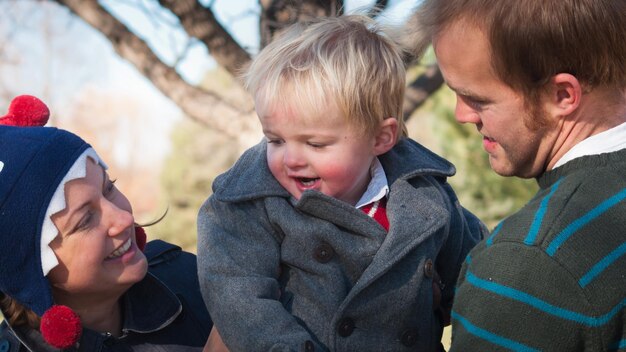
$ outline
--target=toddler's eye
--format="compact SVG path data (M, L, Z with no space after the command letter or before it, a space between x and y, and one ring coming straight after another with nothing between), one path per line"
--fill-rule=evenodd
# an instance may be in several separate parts
M269 144L273 144L278 145L282 144L282 140L278 139L267 139L267 143Z
M315 148L321 148L325 147L325 144L312 142L308 142L307 144L312 147Z

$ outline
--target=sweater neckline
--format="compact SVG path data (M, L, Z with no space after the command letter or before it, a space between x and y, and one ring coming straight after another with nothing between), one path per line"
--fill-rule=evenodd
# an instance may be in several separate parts
M626 148L614 152L592 155L583 156L572 160L556 168L546 172L536 178L540 188L545 189L550 187L560 179L582 169L593 169L621 163L626 163Z

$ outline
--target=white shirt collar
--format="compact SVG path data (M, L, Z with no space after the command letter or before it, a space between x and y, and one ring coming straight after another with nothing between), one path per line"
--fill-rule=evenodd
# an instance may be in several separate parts
M587 138L577 144L564 155L560 158L553 168L556 168L574 159L588 155L595 155L617 151L626 148L626 123L622 123L622 124Z
M370 168L371 180L366 190L356 205L356 208L360 208L366 205L381 199L387 195L389 191L388 182L383 167L378 158L375 158Z

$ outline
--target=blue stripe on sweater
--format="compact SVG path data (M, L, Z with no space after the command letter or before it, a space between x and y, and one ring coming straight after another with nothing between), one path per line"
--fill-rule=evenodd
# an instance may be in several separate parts
M499 223L501 224L498 224L492 233L491 236L487 239L486 244L487 247L491 246L493 242L493 240L496 235L500 230L502 227L503 222Z
M558 248L577 231L584 226L595 219L626 198L626 187L619 192L606 200L581 217L575 220L557 235L548 247L546 251L550 256L554 256Z
M514 351L526 352L530 352L539 351L520 343L498 335L478 327L474 325L465 318L452 310L451 317L461 323L466 330L471 334L487 341L493 344L507 348Z
M533 245L539 231L548 206L549 201L552 196L558 188L561 182L561 179L552 186L549 194L541 201L540 206L536 213L524 243L527 245Z
M618 341L613 344L609 346L609 351L617 351L617 350L626 348L626 340L624 339L619 341Z
M626 253L626 241L623 244L606 256L591 268L579 281L580 286L584 287L587 285L596 277L609 266L617 260Z
M468 282L477 287L496 294L531 306L539 310L556 317L574 322L591 327L596 327L601 326L609 322L622 308L626 306L626 299L624 299L606 314L598 317L589 316L552 305L536 297L522 291L493 282L482 279L476 276L472 273L468 271L466 277Z

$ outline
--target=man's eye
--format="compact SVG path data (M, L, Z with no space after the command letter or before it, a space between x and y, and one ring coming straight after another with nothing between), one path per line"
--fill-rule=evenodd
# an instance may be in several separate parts
M465 96L461 96L461 98L464 102L466 104L473 109L479 111L483 109L486 104L486 102L481 100L470 97Z

